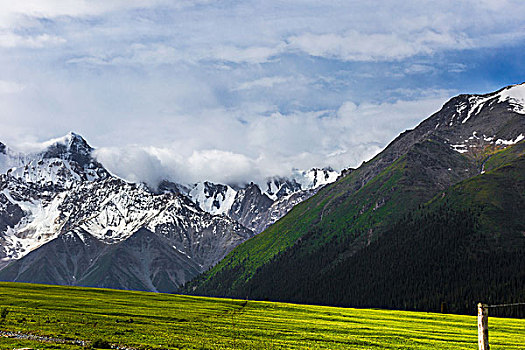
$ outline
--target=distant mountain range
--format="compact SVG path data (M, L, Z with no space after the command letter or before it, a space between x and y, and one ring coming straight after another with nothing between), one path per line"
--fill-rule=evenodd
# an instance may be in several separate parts
M491 302L524 301L525 293L525 84L507 87L486 95L460 95L451 99L437 112L414 128L401 134L379 154L356 169L347 171L335 182L320 189L317 194L295 206L290 212L262 233L238 246L213 268L185 285L182 292L196 294L365 307L375 307L437 311L444 301L452 312L471 313L478 301Z
M172 191L175 187L177 192L187 196L203 210L214 215L225 215L239 222L256 233L261 232L288 212L293 206L315 194L319 188L336 180L340 174L330 168L314 168L307 171L294 170L290 177L269 177L263 186L253 183L241 186L233 186L222 184L218 184L207 181L189 185L181 185L166 181L162 182L160 186L161 191Z
M183 283L214 265L236 246L276 221L297 203L313 195L323 185L335 180L339 174L330 169L315 169L305 172L296 172L292 178L271 178L263 192L256 183L235 187L207 182L187 185L165 181L155 190L146 185L130 183L112 175L92 155L93 149L79 134L71 133L64 137L47 142L43 151L32 154L17 153L0 143L0 266L0 280L106 287L170 292L174 291Z

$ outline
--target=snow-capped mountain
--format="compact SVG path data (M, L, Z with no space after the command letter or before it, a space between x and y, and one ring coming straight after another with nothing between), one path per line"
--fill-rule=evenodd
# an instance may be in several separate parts
M338 173L330 169L315 169L305 172L296 171L291 178L273 178L268 180L264 192L256 183L240 187L204 182L189 186L163 181L155 192L145 185L130 183L111 175L92 155L94 150L79 134L71 133L63 137L45 142L43 151L30 154L16 153L1 143L0 146L0 230L0 279L22 281L102 286L120 288L171 291L189 279L216 263L238 244L264 229L284 215L296 204L314 194L317 189L336 178Z
M307 171L294 170L290 177L271 177L262 185L252 183L238 187L208 182L197 183L187 191L188 196L203 210L212 214L223 214L237 221L257 233L261 232L287 213L293 206L315 194L318 189L327 184L335 181L338 177L339 173L330 168L319 169L315 168Z
M90 285L136 289L172 291L187 280L217 262L235 246L253 235L251 231L226 216L214 215L202 210L185 196L174 192L154 193L144 185L129 183L110 174L91 155L93 150L81 136L71 133L65 137L50 141L44 151L29 155L14 154L2 147L2 165L13 166L0 176L0 256L3 266L10 264L0 272L0 279ZM128 255L135 258L126 265L121 265ZM70 264L71 260L84 263ZM70 257L64 250L73 252ZM169 262L165 266L158 261Z

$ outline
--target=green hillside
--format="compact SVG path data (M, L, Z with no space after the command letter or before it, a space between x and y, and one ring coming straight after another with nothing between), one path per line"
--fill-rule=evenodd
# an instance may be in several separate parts
M245 283L264 265L296 244L303 245L300 254L309 255L333 240L342 239L349 243L345 254L353 254L377 239L387 229L389 224L401 218L404 214L417 209L419 205L431 199L436 192L447 187L452 181L457 182L468 172L477 171L474 162L452 150L437 139L426 139L416 145L408 152L387 166L381 166L383 159L378 156L335 183L324 188L315 196L297 206L288 214L264 232L242 244L212 269L186 285L183 291L204 295L220 295L245 297ZM433 173L437 169L444 171L454 169L443 184L437 182ZM372 173L378 169L382 169L376 176ZM372 178L363 186L366 178Z
M490 153L485 165L486 173L461 181L452 187L440 189L435 177L429 176L429 169L472 169L472 164L480 163L446 148L435 140L429 139L419 143L355 192L348 190L368 167L364 166L296 208L273 227L237 248L224 260L210 271L186 286L187 292L205 295L218 295L321 304L434 311L439 309L441 302L447 302L452 312L471 313L477 300L485 298L496 301L525 299L525 238L525 168L524 143ZM267 250L259 242L268 242L278 249ZM329 201L338 203L326 210Z
M446 302L450 311L471 314L478 300L487 300L493 303L510 302L525 300L525 247L523 235L525 231L525 156L496 170L463 182L440 194L427 206L406 215L389 228L380 239L350 257L343 257L351 245L348 239L332 240L320 249L309 254L304 254L303 242L299 243L264 266L244 285L245 291L255 298L264 298L336 305L351 305L363 307L376 306L388 308L422 310L439 310L441 303ZM502 310L506 315L523 316L524 309Z
M99 344L109 343L129 347L149 349L402 349L477 349L477 329L475 317L443 314L361 309L353 309L227 299L220 299L112 290L12 283L0 283L0 307L8 310L6 318L0 321L0 331L19 331L25 334L56 337L61 339L88 341L87 346L97 339ZM491 317L489 322L491 349L523 349L525 345L525 320L507 319ZM43 349L82 349L76 345L1 337L0 350L27 347Z

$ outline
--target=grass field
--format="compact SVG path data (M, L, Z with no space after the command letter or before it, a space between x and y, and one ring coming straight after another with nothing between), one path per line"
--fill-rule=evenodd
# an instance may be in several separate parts
M208 349L477 349L477 337L476 318L469 316L365 309L354 309L210 298L98 289L39 285L11 283L0 283L0 308L6 308L10 311L0 325L1 331L18 331L30 334L91 341L99 339L133 348ZM491 349L525 349L525 320L490 318L489 323ZM0 349L9 349L27 347L45 349L82 349L80 346L39 342L20 339L0 338Z

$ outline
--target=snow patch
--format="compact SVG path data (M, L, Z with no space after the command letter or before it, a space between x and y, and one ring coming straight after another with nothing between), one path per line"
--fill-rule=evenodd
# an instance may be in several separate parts
M320 169L314 168L307 172L297 173L292 176L301 186L301 189L304 190L316 189L320 187L333 182L337 180L339 173L331 169Z
M498 145L512 145L517 143L524 139L525 137L523 134L520 134L520 135L515 138L517 139L511 140L504 140L500 139L496 140L495 144Z
M451 148L455 151L459 153L464 153L468 152L467 147L467 145L459 144L457 145L451 145Z
M172 246L175 250L184 255L189 259L192 259L192 257L185 252L179 249L175 246Z
M508 88L500 92L498 102L502 102L507 101L511 106L513 111L520 114L525 114L525 84L519 84L521 85L516 85Z
M234 203L237 193L234 189L227 185L213 184L209 182L202 182L195 185L195 186L189 193L190 198L203 210L214 215L219 215L228 213Z
M80 181L81 177L73 170L69 161L55 158L56 159L34 159L24 166L13 168L9 171L9 175L22 180L28 183L36 183L45 184L50 183L57 184L61 184L66 188L71 186L73 182Z
M469 101L470 107L468 111L467 116L463 119L462 124L463 124L468 121L471 117L471 116L476 115L480 112L486 102L492 98L490 97L473 96L469 98Z

